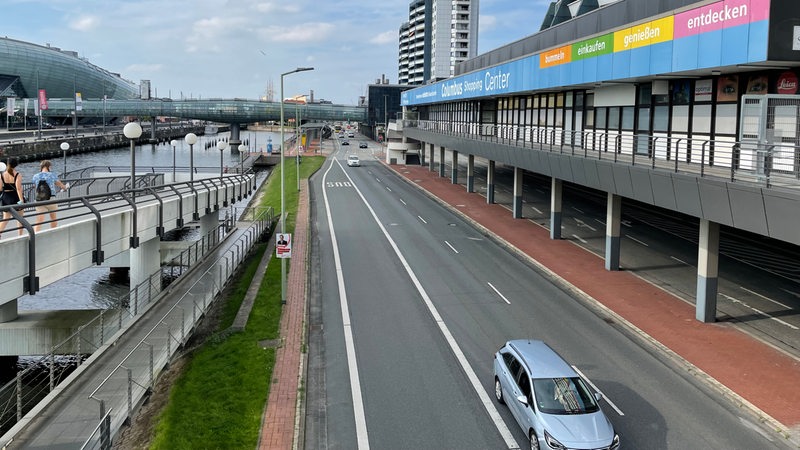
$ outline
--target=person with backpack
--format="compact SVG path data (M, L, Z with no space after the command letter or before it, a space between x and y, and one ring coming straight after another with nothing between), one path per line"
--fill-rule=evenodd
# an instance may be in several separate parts
M36 201L41 202L49 200L53 197L57 187L63 190L67 190L70 184L65 184L58 180L58 176L50 171L51 164L51 160L43 160L40 164L40 172L34 175L32 180L34 185ZM57 203L49 203L47 204L38 204L35 208L37 215L34 231L39 231L45 218L45 214L49 212L51 229L57 227L57 219L56 212L58 207Z
M6 169L0 176L2 180L2 201L0 202L3 206L12 205L21 205L25 200L22 192L22 183L20 173L16 171L18 160L17 158L10 158L6 165ZM0 223L0 234L4 231L12 217L11 212L7 210L3 212L3 219ZM23 228L24 227L20 226L18 232L22 236ZM19 207L14 208L18 211L21 211L25 208Z

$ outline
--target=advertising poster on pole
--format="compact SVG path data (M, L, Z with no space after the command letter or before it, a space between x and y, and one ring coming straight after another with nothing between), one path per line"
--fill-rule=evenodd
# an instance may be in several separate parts
M291 258L291 251L292 247L291 242L291 233L280 233L276 235L276 256L279 258Z

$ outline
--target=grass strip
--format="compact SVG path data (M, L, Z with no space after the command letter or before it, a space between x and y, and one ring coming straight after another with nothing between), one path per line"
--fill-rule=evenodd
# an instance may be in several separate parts
M217 332L224 330L232 323L262 257L272 258L258 293L245 330L232 335L214 334L192 354L184 372L172 388L168 404L158 417L150 449L255 448L259 437L262 415L268 396L276 352L275 348L262 348L258 342L279 338L280 312L280 263L274 255L264 253L267 246L260 244L244 263L244 268L233 281L225 297ZM297 171L287 164L293 170L287 170L284 182L285 210L288 214L287 232L294 231L299 193L297 189ZM280 211L280 167L276 167L263 187L264 193L259 206L272 206L278 215ZM322 166L325 160L323 156L304 157L299 169L302 182Z

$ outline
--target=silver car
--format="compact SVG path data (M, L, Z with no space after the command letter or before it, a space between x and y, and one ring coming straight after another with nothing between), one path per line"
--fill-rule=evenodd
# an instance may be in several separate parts
M619 438L610 422L598 404L601 395L591 390L587 384L566 361L544 342L536 340L513 340L506 343L495 355L494 363L495 395L499 403L507 403L510 411L529 438L531 450L557 449L561 450L572 449L614 450L620 449Z

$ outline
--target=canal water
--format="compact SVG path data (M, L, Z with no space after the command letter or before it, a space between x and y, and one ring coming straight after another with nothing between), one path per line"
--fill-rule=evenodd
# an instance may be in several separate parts
M108 308L117 304L117 300L128 292L128 277L115 277L107 267L91 267L44 287L34 295L19 297L19 310L80 309L93 309ZM68 172L95 166L130 166L130 146L90 153L67 155L66 168ZM215 145L218 140L229 140L229 133L200 136L193 149L194 167L220 168L220 152ZM173 148L168 144L147 144L135 147L136 167L149 167L172 168ZM262 131L241 131L240 138L253 151L265 151L270 140L277 149L280 135ZM175 149L176 167L189 167L189 146L181 139ZM39 171L39 162L19 163L17 168L26 182L30 182L33 175ZM240 153L226 148L222 153L222 165L232 167L240 164ZM195 230L187 229L170 236L170 240L196 239ZM64 158L52 158L52 171L60 174L64 172Z

